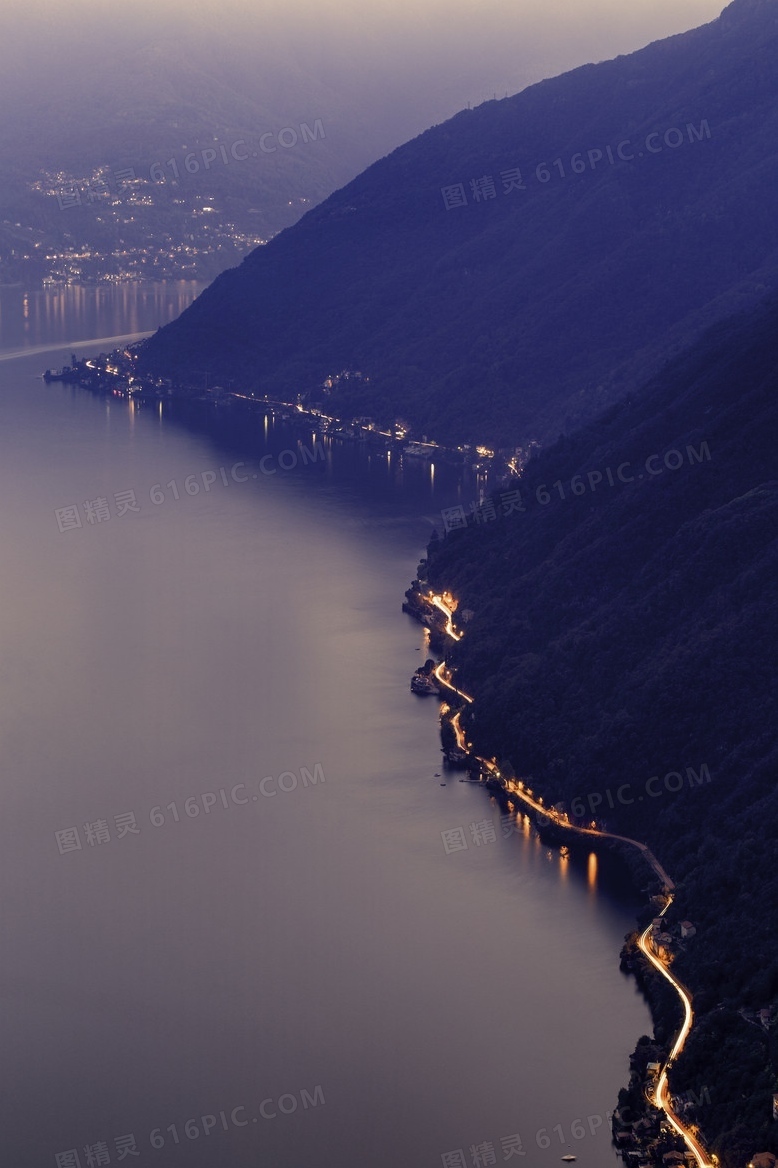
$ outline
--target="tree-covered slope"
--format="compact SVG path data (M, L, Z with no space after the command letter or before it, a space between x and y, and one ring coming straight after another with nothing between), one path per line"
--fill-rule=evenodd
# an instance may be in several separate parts
M503 440L550 433L598 411L626 387L637 384L674 349L680 350L708 325L777 286L778 220L774 195L778 185L778 2L735 0L716 22L612 61L585 66L505 99L462 112L383 158L233 270L220 276L182 317L148 341L145 368L176 377L208 367L216 378L234 377L252 391L289 394L309 390L343 368L359 369L370 378L357 413L407 416L418 428L445 438ZM445 210L442 188L462 184L469 204ZM494 197L475 200L469 180L494 180ZM519 167L525 189L504 193L510 170Z
M678 1067L675 1087L708 1084L715 1106L705 1113L705 1133L727 1166L740 1168L755 1151L778 1148L770 1094L778 1089L778 1049L759 1024L737 1013L778 1004L778 841L778 750L775 737L778 670L778 483L775 448L778 431L778 297L712 331L644 389L574 435L561 440L530 463L520 487L525 511L506 516L504 500L481 521L431 544L429 579L473 611L464 639L450 651L463 687L477 698L463 720L479 754L504 756L549 802L564 801L571 812L647 842L678 884L672 920L691 919L698 933L678 957L676 968L694 993L698 1021Z

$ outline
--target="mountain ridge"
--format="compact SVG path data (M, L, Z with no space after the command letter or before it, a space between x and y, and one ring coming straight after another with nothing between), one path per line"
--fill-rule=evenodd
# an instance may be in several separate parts
M778 11L775 0L732 0L723 11L719 19L725 23L733 21L739 22L766 17L773 17L778 21Z
M668 344L681 350L700 330L778 285L778 226L769 193L778 187L775 135L778 86L778 35L771 18L716 21L628 54L536 83L511 97L464 111L421 134L378 161L216 282L180 318L149 341L141 358L147 370L172 376L202 367L260 393L316 395L327 374L356 367L372 378L359 397L332 398L332 407L387 418L398 414L443 439L549 436L595 413L662 364ZM519 165L526 190L445 210L441 188L485 175L497 176ZM630 160L605 158L628 139ZM567 173L546 178L557 157ZM570 170L575 158L584 159L584 174Z

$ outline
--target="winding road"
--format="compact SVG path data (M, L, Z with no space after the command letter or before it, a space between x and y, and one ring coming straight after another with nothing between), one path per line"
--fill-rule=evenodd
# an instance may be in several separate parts
M684 1006L684 1021L671 1051L668 1061L662 1069L653 1097L654 1104L665 1113L669 1122L691 1150L701 1168L713 1168L705 1150L693 1133L681 1123L671 1104L667 1071L667 1067L677 1056L683 1048L693 1023L693 1012L691 995L671 973L669 969L653 951L649 943L650 925L640 937L638 943L644 955L659 972L670 982L681 998ZM671 897L660 915L664 915L672 902Z
M650 942L651 925L639 937L638 944L643 955L674 988L683 1002L684 1020L668 1058L660 1073L653 1095L653 1104L665 1114L669 1123L694 1155L699 1168L716 1168L697 1137L682 1124L672 1105L668 1079L668 1067L682 1050L692 1026L694 1017L690 993L674 976L667 965L654 952ZM640 841L591 827L587 828L573 824L565 813L544 805L541 797L537 797L523 782L501 775L496 760L488 760L475 755L476 759L499 781L505 790L551 822L576 834L621 841L637 848L660 878L667 899L660 916L664 916L673 901L674 883L648 847ZM446 633L455 641L461 641L463 634L456 631L453 622L454 612L442 596L430 592L425 599L446 615ZM434 670L438 682L470 704L474 704L474 698L458 688L453 682L448 668L444 661ZM471 754L461 722L461 711L456 711L451 720L459 749Z

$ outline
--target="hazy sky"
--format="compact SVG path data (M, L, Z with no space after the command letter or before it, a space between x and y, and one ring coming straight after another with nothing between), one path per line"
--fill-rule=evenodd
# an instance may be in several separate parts
M327 65L328 59L358 67L360 56L379 62L387 76L421 64L439 75L444 88L450 89L455 71L480 82L484 97L490 87L516 89L527 70L559 69L629 51L648 42L714 19L725 5L724 0L429 0L215 0L134 0L131 5L108 4L103 0L4 0L0 5L0 52L6 64L35 69L36 61L75 43L86 47L103 41L119 49L124 38L134 42L145 37L211 30L215 41L239 28L262 56L270 45L285 45L313 64ZM61 78L63 93L68 83Z
M218 96L229 90L258 102L263 124L286 124L297 118L326 117L332 128L333 148L349 148L351 172L466 106L522 89L530 83L585 63L606 59L717 18L726 0L259 0L137 0L125 5L93 0L0 0L0 140L9 159L26 154L47 117L55 137L66 116L89 136L105 104L104 124L121 126L145 117L144 109L194 108L219 116Z

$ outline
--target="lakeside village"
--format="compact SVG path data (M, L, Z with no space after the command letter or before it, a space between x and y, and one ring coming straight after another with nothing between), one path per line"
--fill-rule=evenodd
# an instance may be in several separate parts
M643 923L648 950L667 971L693 941L697 930L691 921L672 922L664 915L670 900L661 880L646 879L646 866L634 848L607 836L607 824L590 819L579 822L559 804L546 808L525 781L518 781L504 766L475 755L459 719L472 698L458 688L444 658L450 639L460 641L474 612L461 608L451 595L435 596L427 583L424 559L401 607L427 629L429 657L414 673L409 687L417 696L441 698L441 746L445 768L467 773L460 781L482 784L512 814L520 809L545 843L559 846L566 856L575 845L575 837L603 833L597 847L618 852L648 896ZM309 393L292 404L220 387L197 386L137 376L138 345L80 361L72 354L70 364L58 371L46 370L43 380L76 385L101 396L125 397L139 404L177 401L220 410L250 406L328 437L360 442L427 461L449 462L507 482L520 475L537 444L511 450L490 450L480 446L447 448L426 439L410 440L410 427L399 419L385 431L371 418L337 419L326 412L326 395L341 378L363 380L361 372L345 371L327 378L321 388L321 401ZM696 1156L657 1101L666 1072L672 1070L669 1048L644 1036L631 1057L629 1086L620 1090L618 1105L611 1118L613 1144L629 1168L718 1168L717 1156L711 1155L709 1164L700 1144L702 1108L712 1102L707 1088L662 1097L700 1151ZM621 970L632 974L654 1007L658 974L647 959L638 930L628 936L621 954ZM769 1032L777 1019L770 1010L740 1011L746 1021ZM755 1154L746 1168L778 1168L778 1159L770 1152ZM772 1096L773 1119L778 1120L778 1095ZM515 798L518 788L529 800Z
M322 436L337 440L365 442L369 447L401 453L408 458L428 462L442 462L470 469L499 485L518 477L539 443L532 441L526 446L494 450L481 445L448 447L430 440L423 434L414 440L410 424L398 418L384 430L372 417L361 417L346 419L333 416L327 411L327 398L340 381L368 382L370 378L358 371L345 370L327 377L318 391L298 395L293 403L217 385L207 386L207 374L199 385L174 382L170 379L137 375L138 343L84 360L71 355L71 363L58 370L46 369L44 381L74 384L99 395L127 398L139 403L178 401L224 410L254 405L286 422L298 422Z
M697 1156L657 1102L662 1092L661 1079L672 1068L671 1049L643 1036L631 1057L629 1086L619 1092L618 1108L612 1114L612 1139L627 1168L699 1168L703 1161L701 1128L702 1108L712 1103L707 1087L680 1095L670 1091L669 1103L675 1118L692 1137L699 1151ZM414 672L410 688L415 695L441 697L441 744L445 768L468 772L461 780L483 784L511 813L520 809L512 797L517 782L495 758L491 766L473 752L459 718L472 699L458 688L445 663L445 650L451 639L460 640L474 614L470 609L459 609L458 602L447 593L437 597L426 582L426 563L424 559L401 607L428 630L428 649L441 659L439 663L430 657ZM656 961L668 970L693 942L698 929L689 921L672 922L664 915L671 899L659 879L647 881L644 863L634 848L604 835L598 846L616 850L628 864L639 886L644 886L647 898L641 929L645 929L645 943ZM558 845L566 856L579 833L607 832L607 825L588 818L579 822L560 802L543 815L542 798L535 796L539 814L524 800L520 805L544 842ZM639 930L628 935L621 953L620 969L633 975L651 1004L657 1001L658 982L663 980L641 948ZM744 1019L768 1032L775 1021L773 1010L741 1011ZM778 1160L770 1152L754 1156L747 1168L778 1168ZM778 1120L778 1095L772 1097L773 1118ZM517 784L531 798L534 792L523 780ZM714 1153L709 1160L715 1168L719 1161Z

